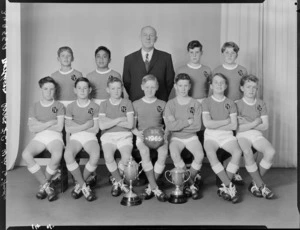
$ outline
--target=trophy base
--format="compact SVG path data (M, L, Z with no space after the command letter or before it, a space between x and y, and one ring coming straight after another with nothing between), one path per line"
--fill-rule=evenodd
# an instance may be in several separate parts
M180 204L185 203L187 202L187 198L184 194L178 195L171 194L168 201L171 203L176 204Z
M121 201L121 205L128 206L133 206L140 205L142 203L142 199L141 201L140 197L136 196L134 197L123 197Z

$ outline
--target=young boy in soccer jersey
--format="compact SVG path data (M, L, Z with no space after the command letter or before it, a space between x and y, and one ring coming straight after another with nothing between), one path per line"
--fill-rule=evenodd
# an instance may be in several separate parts
M198 185L193 181L198 172L201 168L204 155L202 146L197 136L197 132L201 129L201 105L197 100L189 96L188 93L191 87L191 79L188 74L182 73L176 76L174 82L174 86L177 96L167 102L164 115L165 119L166 129L171 132L171 137L169 146L172 160L173 160L175 167L185 169L186 167L181 157L181 153L184 148L188 149L193 155L194 159L189 170L191 175L184 189L184 193L188 196L192 196L193 199L199 199L200 197Z
M270 199L274 197L274 193L264 184L262 178L270 168L275 154L275 150L269 141L263 136L262 131L267 130L268 128L268 118L266 105L263 101L257 98L258 82L258 78L253 75L247 75L242 77L240 84L240 88L244 95L242 99L236 101L238 116L238 120L239 126L236 135L240 146L244 154L245 166L253 180L250 184L248 189L255 197L263 197ZM251 149L252 146L258 151L263 154L263 158L260 163L258 168Z
M107 47L103 46L99 46L95 51L95 56L96 70L93 71L87 74L87 78L88 78L91 84L92 88L92 92L90 96L99 106L102 101L107 100L110 96L106 89L107 82L109 77L112 76L116 77L121 79L121 75L117 72L109 68L109 64L111 61L111 52ZM113 183L113 178L114 177L110 176L110 182ZM94 182L95 181L97 177L94 178Z
M239 146L236 138L233 134L233 130L236 130L237 126L237 114L236 107L233 101L227 98L224 93L227 87L227 79L222 73L217 73L212 75L210 82L210 87L212 91L212 95L204 100L202 103L203 115L203 123L206 128L204 134L204 148L213 171L221 179L222 183L218 190L218 194L227 200L231 200L235 204L239 199L235 185L232 184L231 179L238 169L242 152ZM220 147L231 154L231 160L225 170L223 166L219 161L216 152Z
M241 98L242 94L239 89L240 85L240 81L243 76L247 75L247 71L246 68L236 63L237 58L238 56L239 48L237 44L233 42L225 42L222 47L221 50L222 55L223 59L223 64L217 67L213 70L213 74L218 73L222 73L228 80L228 86L225 92L225 96L233 101L235 101Z
M111 76L116 77L121 79L121 75L117 72L109 68L109 64L111 61L111 54L110 50L106 47L105 46L101 46L96 49L95 54L95 60L97 68L93 71L87 74L87 78L88 78L92 86L92 92L91 96L99 106L101 102L108 99L110 96L108 92L107 94L106 86L108 79Z
M145 173L149 182L144 194L144 199L148 200L155 195L158 200L163 202L167 200L167 196L164 192L160 190L156 182L156 181L162 173L165 167L165 163L168 153L168 145L166 135L164 145L163 145L157 149L158 156L154 168L151 160L150 155L150 151L149 147L144 144L144 140L143 131L150 127L158 127L163 128L163 112L166 104L167 103L163 101L156 98L155 94L158 89L159 85L158 81L154 75L147 75L143 77L141 87L144 92L145 96L142 98L133 102L133 106L135 114L135 124L132 133L137 136L136 145L140 153L142 160L142 166Z
M191 78L192 84L189 93L190 96L196 99L201 103L203 99L207 97L208 93L208 79L211 74L211 70L208 66L201 64L201 59L203 52L203 47L201 43L197 40L192 40L187 44L187 49L189 56L189 60L187 64L178 68L177 73L184 73L188 74ZM200 130L197 134L201 142L203 143L204 127L203 125ZM202 183L200 175L197 175L196 181L199 186ZM183 151L186 156L192 156L185 148ZM185 162L192 162L188 159L185 159ZM174 98L171 95L170 98ZM175 95L175 91L174 92Z
M64 156L67 168L73 176L76 182L75 186L71 193L74 199L78 199L83 194L88 201L96 200L96 197L90 186L85 183L91 173L95 172L100 155L100 147L96 135L99 130L98 119L99 107L96 103L89 99L89 95L92 89L87 78L81 77L75 81L74 93L77 95L77 100L67 106L65 119L65 126L66 132L71 134L70 139L66 147ZM75 157L82 148L89 154L89 159L82 173L78 164L75 159Z
M64 125L64 114L65 112L63 104L54 100L54 95L56 87L56 82L50 77L46 77L39 80L39 85L41 89L41 99L32 106L29 111L28 125L31 132L35 133L35 137L30 142L22 153L22 156L26 163L29 171L34 175L40 184L40 190L36 195L38 199L43 199L47 197L49 201L55 200L57 196L54 189L51 184L51 180L56 172L60 163L63 151L64 145L61 133ZM48 164L44 173L41 168L34 159L34 157L46 149L51 153L51 162Z
M238 56L239 48L237 44L233 42L225 42L222 47L221 50L222 55L223 59L223 64L217 67L213 70L213 74L218 73L222 73L228 80L228 84L227 88L225 92L225 96L230 99L234 101L239 100L242 96L242 94L240 90L239 91L239 86L241 78L245 75L247 75L247 71L246 68L236 63L236 61ZM240 174L237 172L233 177L232 182L238 185L243 185L244 183L242 178ZM211 95L211 92L208 94Z
M102 132L101 138L100 138L107 168L114 178L111 192L112 196L118 196L122 193L128 193L129 191L128 186L124 182L121 175L131 156L133 146L131 129L133 128L134 117L134 113L131 101L122 98L121 96L123 89L123 84L120 78L112 76L108 78L107 85L107 89L106 89L110 96L109 100L101 101L99 115L99 125ZM120 151L121 159L118 166L115 160L114 155L116 150Z
M177 74L181 73L185 73L189 75L191 79L192 83L191 90L189 91L189 95L194 98L198 100L201 103L203 99L207 97L208 93L208 79L211 74L211 70L208 66L201 64L201 59L203 52L203 47L201 43L197 40L194 40L189 42L187 46L187 50L189 55L189 59L188 63L178 68L177 73ZM176 95L172 96L169 97L172 98Z
M74 57L73 52L71 48L67 46L63 46L65 47L60 47L57 52L58 57L57 58L57 59L60 64L60 69L57 71L51 74L51 77L57 82L58 86L58 88L56 94L56 99L63 103L65 107L66 108L68 104L77 99L73 89L74 87L74 83L78 78L82 77L82 73L72 68L72 62L74 61Z

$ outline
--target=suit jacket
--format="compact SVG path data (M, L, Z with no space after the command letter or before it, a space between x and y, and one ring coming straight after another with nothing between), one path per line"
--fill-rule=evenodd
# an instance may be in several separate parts
M157 79L159 83L159 88L156 93L157 98L162 100L167 101L170 93L174 84L174 76L175 74L172 61L171 54L155 49L151 58L148 73L146 70L145 64L142 57L141 49L137 51L126 56L124 60L123 77L124 86L129 96L129 99L132 101L138 100L144 96L144 92L142 91L141 86L142 79L145 75L149 74L153 74Z

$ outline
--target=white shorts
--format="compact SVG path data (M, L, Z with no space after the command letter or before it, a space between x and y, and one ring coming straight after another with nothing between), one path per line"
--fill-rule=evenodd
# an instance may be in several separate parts
M234 136L232 131L220 130L216 130L206 129L204 133L204 141L211 140L217 142L217 143L219 146L220 147L224 146L225 144L231 141L237 141L236 137Z
M236 137L238 138L236 139L243 138L244 138L250 141L252 144L258 140L263 139L264 139L264 137L261 131L257 130L250 130L246 131L237 133Z
M102 145L107 144L112 144L116 146L117 146L118 149L122 147L123 146L133 146L132 142L132 138L133 136L131 132L110 132L103 134L100 139L102 144Z
M100 107L100 104L104 101L106 101L106 99L93 99L95 103L99 105Z
M200 142L197 136L192 136L192 137L184 139L180 138L174 137L171 138L170 142L174 141L178 141L182 143L186 146L189 142L194 141L195 141L195 140Z
M64 146L64 143L62 137L62 133L60 132L55 131L51 130L44 130L38 133L37 133L33 139L33 140L38 141L45 145L46 146L48 146L51 142L56 140L61 141Z
M61 102L64 106L66 109L68 105L74 101L65 101L61 100L58 102Z
M97 141L98 144L98 141L96 137L96 134L94 133L83 131L79 132L76 133L72 134L71 134L70 138L70 142L71 140L75 140L79 142L83 147L87 142L92 141Z

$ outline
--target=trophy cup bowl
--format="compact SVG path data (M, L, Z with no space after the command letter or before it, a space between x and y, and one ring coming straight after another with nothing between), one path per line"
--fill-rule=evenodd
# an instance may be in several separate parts
M124 169L124 177L127 182L129 182L129 192L125 194L121 201L121 204L125 206L133 206L140 205L142 202L141 198L135 193L133 192L132 187L132 182L137 179L137 178L142 171L142 169L140 172L138 171L139 165L141 162L139 164L135 162L131 155L130 159Z
M173 191L172 192L168 201L169 201L170 203L179 204L187 202L187 198L181 189L182 185L187 181L188 181L190 177L190 172L183 169L179 168L174 168L170 171L171 170L167 170L165 173L165 176L167 180L168 181L176 186L176 189ZM189 173L188 177L185 180L185 176L187 172ZM171 176L171 180L168 178L168 174Z

